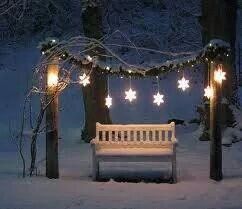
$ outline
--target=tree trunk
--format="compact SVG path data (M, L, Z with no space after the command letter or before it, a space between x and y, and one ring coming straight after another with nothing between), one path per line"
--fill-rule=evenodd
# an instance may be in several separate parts
M107 95L107 77L94 71L93 71L90 77L90 83L87 87L83 87L83 96L85 111L85 125L84 129L82 133L82 139L88 142L95 137L95 128L96 122L105 123L107 124L112 122L111 121L108 108L105 105L105 98ZM83 26L85 36L92 38L99 39L103 36L102 25L102 16L100 8L97 6L88 6L82 14ZM101 49L97 48L96 47L95 51L102 51Z
M222 113L221 112L222 117L221 118L222 126L227 127L232 125L233 121L232 111L228 108L230 104L234 104L238 101L237 94L237 82L236 78L235 57L235 49L236 31L236 27L237 7L236 0L202 0L202 16L200 20L202 27L203 44L205 45L212 39L221 39L231 44L232 55L226 63L222 63L224 66L224 71L226 71L226 80L223 84L222 91L223 94L222 97L227 99L228 103L227 104L223 104L221 109ZM202 139L209 139L208 129L209 127L209 107L205 105L205 117L207 121L204 121L205 126L205 130ZM208 84L208 69L205 65L204 82L205 88Z

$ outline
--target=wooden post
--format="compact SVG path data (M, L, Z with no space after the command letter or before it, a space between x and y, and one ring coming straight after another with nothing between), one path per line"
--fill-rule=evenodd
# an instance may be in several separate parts
M58 76L59 70L58 63L58 59L52 59L49 64L47 70L47 94L46 103L50 102L46 110L46 176L49 178L59 178L58 154L58 85Z
M215 66L212 64L210 64L210 85L213 89L214 91L214 95L210 100L210 178L214 180L218 181L222 180L223 177L222 172L222 148L221 121L221 101L222 97L221 92L221 84L217 83L214 79L214 74Z

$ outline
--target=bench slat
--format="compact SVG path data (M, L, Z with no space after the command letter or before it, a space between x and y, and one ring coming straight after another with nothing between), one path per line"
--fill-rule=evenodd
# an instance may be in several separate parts
M102 131L102 140L105 141L106 141L106 131Z
M149 131L145 131L145 141L148 142L149 140Z
M112 132L110 131L108 131L108 139L109 141L113 141Z
M169 141L168 136L168 131L165 131L165 141Z
M128 130L127 133L127 141L131 141L130 138L130 130Z
M117 141L115 142L119 141L118 136L118 130L115 130L115 140L113 141Z

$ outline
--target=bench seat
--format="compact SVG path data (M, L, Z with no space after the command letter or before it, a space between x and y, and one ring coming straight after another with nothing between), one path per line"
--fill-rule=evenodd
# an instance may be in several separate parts
M107 156L124 157L124 156L129 157L144 157L148 156L153 157L161 157L168 156L172 157L173 153L172 149L168 148L162 148L164 149L156 148L116 148L104 148L96 151L96 156L101 157Z

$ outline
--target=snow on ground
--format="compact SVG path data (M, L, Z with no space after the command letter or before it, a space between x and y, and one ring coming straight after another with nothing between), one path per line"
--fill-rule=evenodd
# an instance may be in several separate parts
M109 208L118 209L177 209L195 209L242 209L242 157L241 153L242 149L242 143L235 143L231 148L223 147L224 175L224 180L221 182L216 182L209 179L209 142L201 142L197 140L198 132L195 127L177 127L177 136L179 140L178 155L177 154L179 181L177 184L146 182L135 183L131 182L117 182L112 180L105 182L92 182L90 174L91 162L90 144L79 144L76 140L62 141L60 148L60 168L61 178L57 180L50 180L42 176L22 179L21 177L17 177L19 164L15 152L0 152L0 209L90 209L105 209ZM113 178L121 173L131 176L144 175L154 176L161 175L167 165L159 164L123 164L120 168L117 164L105 165L101 168L102 177L106 177L110 176ZM44 174L44 167L40 167L40 174ZM113 171L113 167L118 172Z

